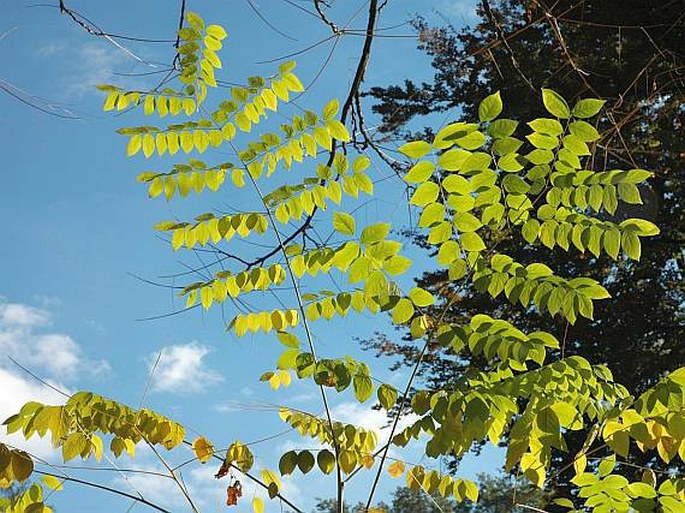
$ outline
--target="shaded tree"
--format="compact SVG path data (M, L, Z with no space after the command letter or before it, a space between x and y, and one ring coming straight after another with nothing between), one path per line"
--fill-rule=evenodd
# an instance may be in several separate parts
M607 112L596 125L603 137L596 143L592 169L607 170L622 166L655 170L656 178L641 190L642 205L622 205L615 214L614 221L639 215L660 225L661 235L647 242L640 262L614 261L607 256L548 249L513 236L498 234L501 251L524 263L544 260L562 276L585 275L597 279L609 290L614 300L596 305L594 320L581 319L573 325L561 318L551 319L475 292L473 287L465 290L449 309L449 322L463 322L480 312L508 320L524 330L549 330L563 340L561 351L564 355L581 354L593 362L609 364L616 379L636 395L655 383L664 373L685 363L685 288L683 280L683 252L685 160L682 129L685 118L685 43L682 2L630 1L537 1L485 0L478 3L478 22L459 31L453 26L432 27L420 16L412 22L420 37L420 48L432 58L434 80L419 84L407 79L404 84L373 88L366 94L375 100L374 111L381 116L386 145L397 137L405 138L413 132L432 132L420 128L423 116L441 113L441 119L476 116L479 101L492 91L500 89L509 106L506 117L529 119L543 114L536 99L539 87L551 87L572 100L590 94L607 100ZM480 362L471 358L457 359L448 351L437 349L426 356L421 375L429 387L439 388L458 379L471 364ZM399 356L399 364L413 365L419 350L408 338L398 342L383 334L367 344L381 354ZM445 270L426 273L418 283L443 299L433 307L440 311L454 292ZM428 250L424 236L407 229L407 235ZM569 455L581 445L586 433L576 434ZM557 471L568 466L568 457L557 461ZM646 463L643 455L634 455L638 463Z

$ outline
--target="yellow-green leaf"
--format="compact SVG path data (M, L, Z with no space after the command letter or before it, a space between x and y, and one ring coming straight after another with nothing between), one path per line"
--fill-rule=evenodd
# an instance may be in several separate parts
M356 223L353 217L349 214L342 212L335 212L333 220L333 226L335 230L346 235L353 236L356 230Z
M543 88L542 93L543 103L547 111L558 118L562 118L565 119L570 117L570 109L567 103L560 94L550 89Z

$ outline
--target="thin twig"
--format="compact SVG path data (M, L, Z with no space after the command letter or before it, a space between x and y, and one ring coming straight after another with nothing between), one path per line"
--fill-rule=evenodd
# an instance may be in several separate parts
M92 482L69 476L47 472L39 470L34 470L34 473L41 475L54 477L60 480L72 482L106 491L118 495L125 497L163 513L171 513L171 511L163 508L156 504L145 499L111 487L97 483Z

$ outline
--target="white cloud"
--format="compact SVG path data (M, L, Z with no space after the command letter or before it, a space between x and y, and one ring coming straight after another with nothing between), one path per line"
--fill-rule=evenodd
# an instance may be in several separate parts
M45 325L49 320L49 314L44 310L21 304L13 303L2 303L0 306L0 326L4 327L17 326L24 326L35 327Z
M148 368L150 372L154 371L152 383L152 389L158 391L172 392L182 394L199 392L224 380L220 374L206 366L203 359L211 352L211 348L194 341L188 344L167 346L161 349L161 356L155 367L159 353L153 353L147 359Z
M0 366L7 366L11 363L4 357L12 357L20 363L36 370L50 378L67 381L73 381L83 374L95 375L109 370L109 364L103 360L93 361L84 357L81 347L69 335L57 333L38 333L39 329L49 327L51 320L51 314L46 310L19 303L10 303L0 299L0 354L3 358L0 362Z
M127 89L145 89L144 81L140 77L122 76L117 75L117 71L131 72L135 67L144 66L142 59L128 49L124 50L103 39L93 38L87 38L79 41L67 40L53 41L39 49L37 55L45 59L57 59L65 63L63 67L64 74L59 78L63 101L79 100L88 93L94 93L99 94L95 87L96 85L114 83Z

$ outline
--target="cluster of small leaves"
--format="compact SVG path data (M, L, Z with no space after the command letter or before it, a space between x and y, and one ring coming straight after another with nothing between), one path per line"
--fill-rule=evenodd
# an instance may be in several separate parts
M588 145L600 138L596 129L584 119L597 115L602 104L600 100L580 100L572 110L558 94L550 90L543 90L543 101L547 110L556 118L540 118L527 123L531 131L524 140L513 136L519 130L517 121L497 118L503 109L499 93L489 96L480 105L480 124L459 122L448 125L438 132L432 142L414 141L400 147L400 152L416 160L403 179L416 186L410 202L422 209L418 225L429 230L427 242L438 247L438 264L448 266L451 280L461 279L472 267L481 283L480 291L487 290L495 297L503 290L509 300L515 290L513 302L520 301L525 308L531 298L541 311L546 309L553 315L560 313L573 323L578 315L592 317L592 300L609 296L598 284L582 281L576 287L549 274L537 277L535 284L529 283L524 267L510 262L496 262L494 273L487 264L488 249L481 233L488 230L495 235L514 226L521 226L524 239L532 245L538 240L550 249L557 245L566 250L573 246L580 251L588 250L597 257L603 251L617 259L621 248L629 258L640 259L640 238L658 234L656 226L644 219L629 219L617 224L596 217L602 209L611 214L615 213L619 198L626 203L641 203L638 186L653 174L642 170L596 172L584 169L586 157L592 155Z
M168 202L177 193L182 197L186 197L193 190L198 194L202 193L205 187L216 193L224 182L227 171L234 166L230 163L223 163L216 166L208 167L206 163L197 159L189 159L187 164L175 164L172 172L164 173L145 172L138 175L138 181L149 184L148 193L151 198L164 194Z
M41 438L50 433L53 446L61 448L64 461L68 461L77 456L87 460L92 454L99 462L103 453L103 440L97 433L104 435L113 435L110 444L110 450L118 458L125 450L132 458L135 453L135 445L143 441L154 445L158 444L169 450L173 449L183 442L185 431L181 425L148 409L135 410L110 399L88 392L78 392L69 398L66 404L62 406L45 405L37 402L30 402L23 406L20 412L8 418L4 423L8 433L13 433L21 430L24 437L29 440L35 433Z
M338 359L315 359L313 354L308 352L301 352L299 348L300 344L296 336L290 333L278 333L279 339L288 348L282 353L277 362L277 368L283 372L293 370L299 379L312 378L317 385L333 388L340 393L352 386L355 397L361 404L368 401L376 391L379 402L385 409L390 410L397 400L397 390L389 384L383 384L376 388L368 365L349 356Z
M673 477L664 480L658 485L654 471L645 468L641 480L632 482L622 475L613 472L617 464L616 457L612 455L600 461L595 472L586 472L578 474L570 481L579 488L578 498L583 500L583 509L576 509L572 500L564 498L555 499L555 503L561 506L570 508L572 512L591 511L595 513L624 512L633 511L643 513L658 511L665 513L677 513L682 511L685 500L685 479Z
M606 420L602 427L602 437L613 451L618 455L624 457L628 456L630 441L633 440L641 451L656 450L664 462L668 463L677 455L685 463L685 367L681 367L664 378L654 387L643 394L629 407L622 408Z
M179 293L179 297L186 297L186 308L191 308L196 302L199 295L203 309L209 309L213 303L222 303L229 297L236 298L241 294L248 293L256 290L265 291L273 285L280 285L286 279L286 270L279 264L274 264L269 267L256 267L248 271L243 271L234 275L231 271L218 271L213 280L206 282L196 282L188 285Z
M289 309L283 310L279 309L275 309L270 311L252 312L245 314L239 314L235 316L229 325L229 329L233 330L237 336L241 337L249 332L255 333L261 330L262 332L267 333L273 331L282 331L288 328L298 326L300 318L298 309Z
M350 166L347 157L341 153L337 153L333 161L333 169L320 163L317 167L317 177L306 178L302 183L294 185L285 185L274 190L264 198L269 208L273 208L275 217L281 224L286 224L293 219L300 220L303 214L312 215L315 208L325 211L328 207L327 200L331 200L335 205L340 205L343 193L354 198L358 197L360 191L370 195L373 195L373 184L368 175L364 172L368 167L370 162L367 157L357 157L352 164L352 174L349 173Z
M210 146L219 147L226 141L231 141L236 135L235 127L231 124L220 126L215 125L212 121L203 118L198 121L188 121L169 125L163 129L150 125L123 128L118 130L119 134L129 136L126 152L130 157L142 151L145 158L150 158L156 153L161 156L168 152L172 157L180 150L187 154L196 151L203 154Z
M337 113L339 105L337 100L332 100L323 109L320 117L312 111L306 111L304 116L294 115L291 123L281 125L280 130L284 137L283 141L278 134L268 132L261 134L259 140L250 142L245 150L240 151L238 155L242 162L247 163L246 169L255 180L259 178L266 172L266 176L270 176L274 173L279 162L283 162L286 171L292 167L293 162L302 163L306 156L317 157L319 148L328 151L332 150L334 140L344 142L350 141L350 136L346 127L339 121L333 118ZM282 100L288 101L287 94ZM243 131L249 132L250 127ZM294 67L294 62L288 65ZM336 167L341 167L342 161Z
M606 289L593 279L581 277L568 280L555 275L547 265L540 263L535 263L524 266L506 255L497 253L488 262L479 259L474 266L473 281L477 291L489 293L494 299L503 292L506 298L513 304L520 303L525 309L532 301L540 312L547 311L553 316L560 313L573 325L579 315L592 319L594 309L592 300L605 299L610 297Z
M437 339L441 346L449 349L457 355L467 350L474 356L483 356L490 362L497 360L515 371L527 371L526 361L531 361L540 365L544 363L547 353L547 349L559 349L559 342L552 334L540 331L531 333L527 335L505 320L497 320L483 314L479 314L472 317L468 325L455 325L443 324L437 328Z
M343 472L348 474L354 471L360 466L370 468L374 462L373 454L378 442L376 432L353 425L333 421L332 429L327 420L319 418L307 413L295 411L285 408L281 408L279 414L282 420L298 431L301 436L309 436L330 447L337 444L338 450L338 464ZM309 472L314 466L314 458L310 451L295 452L289 451L282 455L279 464L280 475L289 475L298 467L303 474ZM335 455L327 449L318 452L317 460L320 470L327 475L336 467Z
M546 471L551 461L551 449L567 450L563 435L566 430L579 430L585 425L584 418L594 421L603 416L610 405L627 396L625 387L611 383L611 375L605 366L592 366L581 357L572 357L518 374L512 370L510 360L496 367L493 371L465 377L455 384L455 391L442 390L437 392L419 391L412 399L412 410L421 418L394 438L392 442L403 447L412 438L418 438L423 432L431 437L426 445L426 453L433 457L451 453L462 455L475 443L488 439L496 446L506 429L509 434L506 462L507 470L519 463L523 473L539 486L544 482ZM546 334L531 334L545 344L553 345L555 341Z
M218 480L229 473L230 468L235 468L246 474L251 470L255 462L255 458L248 446L239 441L235 441L228 448L221 466L215 476ZM268 468L263 468L260 473L261 482L267 489L268 495L272 499L280 493L282 484L277 474ZM197 459L203 463L209 460L214 453L212 442L200 437L194 441L193 446ZM227 489L228 496L227 505L232 506L237 504L237 499L242 496L242 487L236 479ZM262 498L254 497L252 503L255 513L263 512L264 508Z
M397 478L406 472L406 479L407 487L411 490L432 495L438 494L444 498L453 497L458 502L462 502L467 499L473 502L478 501L478 489L476 484L472 481L441 474L437 470L428 471L422 466L418 465L411 468L407 469L405 463L399 460L388 467L388 472L392 478Z
M264 234L268 228L268 221L265 215L258 213L244 213L217 217L212 213L205 213L195 217L195 222L162 221L155 226L155 230L172 232L172 246L174 250L184 247L191 249L197 244L203 246L211 242L215 244L219 243L222 239L229 240L237 234L244 238L249 236L253 231L259 234Z
M156 111L161 118L169 114L176 115L183 111L188 115L194 114L207 95L207 87L217 87L214 70L223 67L216 52L222 48L222 40L227 37L226 31L219 25L206 26L201 17L190 10L186 14L186 25L178 31L180 45L177 50L177 59L179 70L178 80L185 85L182 91L166 88L162 91L149 93L129 92L112 85L98 86L101 90L109 92L104 104L104 111L115 109L121 111L129 107L142 105L146 116ZM136 134L139 146L148 147L150 138Z

